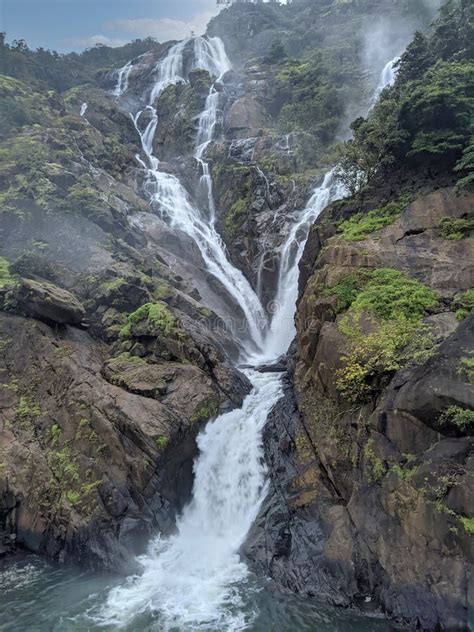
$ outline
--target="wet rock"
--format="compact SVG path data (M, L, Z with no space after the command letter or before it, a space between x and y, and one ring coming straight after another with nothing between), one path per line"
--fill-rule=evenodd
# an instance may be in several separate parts
M19 312L48 323L78 325L82 323L85 317L85 310L83 306L70 292L50 283L41 283L36 281L23 279L18 284L11 293L14 304L14 309Z

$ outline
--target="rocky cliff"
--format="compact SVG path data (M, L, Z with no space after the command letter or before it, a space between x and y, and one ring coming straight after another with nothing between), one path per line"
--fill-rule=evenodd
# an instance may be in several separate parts
M472 216L474 197L469 188L469 171L461 149L450 145L418 151L408 129L385 169L380 166L386 153L379 155L377 172L354 197L327 207L313 226L300 267L300 295L297 312L297 336L290 355L291 376L284 405L273 413L264 434L272 488L244 550L258 572L269 576L286 589L345 606L357 605L369 611L380 607L399 623L423 630L468 630L473 548L473 356L473 251ZM422 78L412 70L421 40L420 34L404 56L396 85L385 94L385 103L403 104L397 124L403 130L403 112L410 109L411 90ZM438 124L422 121L418 134L449 135L451 130L435 131ZM426 42L425 52L447 30L442 21ZM346 144L348 153L360 148L357 132L368 123L357 122L355 140ZM451 58L464 59L462 37L450 50ZM373 134L376 111L367 118ZM431 63L441 66L437 52ZM429 63L417 73L429 72ZM468 126L461 131L468 139Z
M337 161L340 177L355 195L327 207L312 228L301 264L296 336L287 361L290 367L284 397L268 421L264 437L271 487L244 551L253 568L282 588L342 606L382 612L416 630L466 630L473 521L472 436L473 243L471 35L467 2L449 0L430 34L417 33L402 60L395 85L371 102L383 65L404 49L417 26L426 32L431 15L424 2L320 1L288 4L235 4L209 24L209 36L221 36L234 66L215 86L219 99L218 131L205 152L213 182L217 226L230 258L257 292L268 314L273 312L282 244L324 173ZM99 47L78 55L61 56L0 42L0 213L0 555L22 549L103 568L124 570L154 532L169 533L192 488L196 432L220 411L239 405L250 387L235 366L240 354L232 333L243 328L245 317L223 285L210 273L196 243L168 222L160 201L152 199L138 130L153 122L149 106L157 65L173 46L146 39L117 49ZM160 121L152 146L164 173L179 176L193 204L210 211L201 183L204 165L194 158L197 124L213 81L208 72L194 67L191 43L184 49L184 80L169 86L152 102ZM371 108L366 119L349 121ZM126 83L120 72L129 61Z

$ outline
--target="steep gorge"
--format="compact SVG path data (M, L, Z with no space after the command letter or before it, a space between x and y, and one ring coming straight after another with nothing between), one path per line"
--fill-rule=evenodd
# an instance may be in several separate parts
M125 568L154 532L173 532L175 516L190 499L196 435L202 423L240 404L253 383L255 389L244 405L252 411L259 390L278 400L280 376L236 371L235 364L272 362L285 352L293 336L293 308L297 295L297 267L311 222L343 191L325 171L331 160L329 145L347 124L344 117L368 110L378 79L363 73L364 25L374 9L369 3L343 10L329 2L323 7L231 7L209 26L209 36L221 36L237 63L232 71L216 38L156 46L112 70L98 71L98 85L75 87L55 99L36 92L45 118L7 131L3 167L4 193L2 354L4 363L1 522L5 552L20 546L63 560L79 560L98 567ZM283 588L343 606L371 604L399 621L428 629L467 629L467 564L473 544L467 526L472 505L469 426L459 425L446 411L470 408L469 320L457 324L455 310L470 310L472 240L468 227L473 194L456 190L451 158L399 167L396 163L371 183L363 195L327 207L313 227L300 266L300 292L295 343L289 355L290 375L282 401L269 416L264 442L271 488L244 548L251 566ZM364 382L362 402L337 381L351 347L343 330L345 316L361 315L360 338L378 333L366 311L354 312L359 295L387 268L403 275L380 277L403 294L409 276L437 292L424 318L434 328L436 348L420 362L391 365ZM217 490L213 509L196 498L178 521L179 534L149 550L142 579L109 595L109 622L116 622L121 605L125 621L155 597L157 577L171 622L191 614L199 621L202 592L190 589L188 606L173 610L180 577L206 574L202 554L217 541L194 543L196 531L228 536L234 514L221 524L214 513L243 493L238 487ZM268 412L256 410L253 463L256 485L247 495L228 553L232 561L260 506L263 470L258 436ZM305 57L319 41L320 33L305 33L306 52L294 39L309 10L316 11L327 38L316 57ZM311 119L319 124L308 130L297 105L315 76L318 80ZM4 99L19 99L30 114L27 92L19 79L4 77ZM222 468L228 467L229 436L207 447ZM334 68L334 30L354 29ZM380 208L392 217L375 234L362 223ZM395 22L392 56L399 54L406 30ZM295 21L285 32L283 52L275 43L284 17ZM343 83L351 97L329 90L346 73ZM190 545L197 565L176 566L176 560L190 555ZM408 19L401 2L393 11L403 26ZM385 208L409 192L410 200L394 210ZM27 491L33 471L38 481L38 496ZM229 449L245 455L245 435ZM444 237L454 221L460 238ZM203 445L196 472L210 454ZM388 58L379 58L373 67L381 72ZM212 436L220 424L213 424L200 437ZM238 40L248 30L246 52ZM229 580L247 572L238 565ZM239 625L238 614L225 625Z

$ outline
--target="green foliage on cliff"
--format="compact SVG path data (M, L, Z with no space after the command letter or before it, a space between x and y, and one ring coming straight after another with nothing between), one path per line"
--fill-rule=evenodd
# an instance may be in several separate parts
M342 357L343 367L336 373L336 386L347 399L355 402L364 401L382 388L393 373L409 363L423 361L430 355L433 342L428 328L419 322L427 310L436 306L437 298L433 291L420 283L395 270L389 269L377 269L371 272L365 271L347 278L327 292L338 297L339 308L349 309L339 324L339 329L347 338L350 343L350 351Z
M157 333L161 333L167 336L174 336L177 332L177 321L165 304L161 302L155 303L147 303L143 305L134 312L128 315L126 325L120 331L118 336L122 339L126 339L131 337L136 331L138 325L145 323L148 329Z
M152 38L141 40L136 40L124 46L113 48L99 44L81 53L62 54L42 48L32 51L24 40L15 40L10 43L6 43L6 33L0 33L0 75L9 75L36 87L47 87L60 91L64 91L74 86L83 84L99 78L112 66L120 67L130 60L149 50L162 49L161 45Z
M361 79L358 69L355 47L355 42L343 42L336 48L320 50L312 53L304 60L289 59L284 62L276 76L278 100L284 103L279 113L279 123L283 132L301 131L313 133L322 145L332 141L348 103L356 93L356 88Z
M456 296L453 302L453 306L455 310L456 317L458 320L462 320L468 316L474 309L474 289L470 289L465 292L460 294Z
M383 207L371 210L366 213L359 213L340 223L339 228L342 232L343 238L348 241L358 241L363 240L366 236L391 224L397 219L410 202L410 196L405 196L399 200L389 202Z
M420 164L441 166L445 170L459 170L463 184L471 182L472 156L472 138L471 121L474 104L474 66L471 50L474 33L471 20L473 7L465 0L447 0L429 38L418 33L400 60L398 77L393 88L386 89L366 120L360 118L352 124L354 138L344 143L338 150L338 177L355 193L373 180L376 175L381 175L390 167L415 167Z
M387 268L381 268L373 270L362 269L345 277L333 287L323 290L324 296L335 296L338 301L338 311L343 312L351 308L352 312L359 314L365 311L370 313L379 318L387 320L401 316L409 320L418 320L427 309L437 306L437 299L435 293L424 285L396 270Z
M455 426L460 430L464 432L474 426L474 410L464 408L454 405L446 409L439 418L439 422L444 424L444 423Z
M464 218L455 218L447 217L442 219L439 226L441 237L450 240L459 240L470 236L474 231L474 213Z

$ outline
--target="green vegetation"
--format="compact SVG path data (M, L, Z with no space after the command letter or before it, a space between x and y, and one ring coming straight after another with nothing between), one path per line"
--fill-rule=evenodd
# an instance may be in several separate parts
M380 268L372 271L364 269L345 277L336 286L322 290L324 296L336 296L338 303L338 311L343 312L350 308L357 313L367 311L379 318L387 320L403 316L409 320L418 320L428 309L436 306L438 301L434 292L419 282L394 269Z
M466 374L471 384L474 384L474 357L464 357L460 359L458 372L462 374Z
M4 258L0 256L0 288L13 283L14 281L13 277L11 276L9 262Z
M5 40L5 33L0 33L0 75L7 75L15 77L35 87L48 88L63 92L74 86L88 83L94 79L98 79L113 66L120 68L128 61L147 51L160 49L160 44L152 38L141 40L136 40L122 47L114 48L99 44L79 54L75 52L63 55L56 52L40 48L35 51L29 49L24 40L15 40L8 45Z
M427 309L435 307L438 302L436 295L433 291L417 281L396 270L385 268L381 268L373 271L370 275L370 279L365 286L359 293L351 305L353 312L358 313L365 311L372 313L377 317L384 320L395 320L403 318L409 321L418 321Z
M460 321L467 317L474 309L474 289L470 289L456 297L453 302L453 306L455 310L456 318Z
M467 217L458 219L447 217L442 219L439 226L441 237L450 240L459 240L471 236L474 232L474 213Z
M156 439L156 443L157 447L161 450L164 450L167 446L170 440L169 436L161 435Z
M173 336L178 333L177 326L177 320L169 310L164 302L158 302L156 303L146 303L134 312L128 315L126 325L120 330L119 337L122 339L126 339L132 336L137 325L144 322L146 323L148 327L156 333L160 333L166 336Z
M469 430L474 424L474 410L470 409L466 409L459 406L453 405L448 408L439 418L439 422L444 424L444 423L455 426L463 432Z
M18 406L16 410L16 414L18 418L22 421L27 421L34 422L39 417L41 413L41 409L39 405L32 396L26 395L21 395Z
M386 467L383 461L376 454L374 450L374 442L373 438L369 438L364 447L363 454L365 459L371 470L369 474L369 481L372 482L379 480L386 472Z
M405 196L399 200L389 202L383 207L371 210L366 213L359 213L340 223L339 228L342 232L343 238L348 241L362 241L366 236L391 224L397 219L410 202L410 196Z
M460 517L460 520L463 526L467 533L471 534L469 535L474 535L474 518Z
M212 399L208 399L199 406L195 411L191 418L191 423L193 424L203 422L215 417L218 413L219 409L219 404L216 400Z
M418 469L418 466L408 467L404 464L397 463L391 466L390 471L394 473L398 478L404 481L409 481L416 473Z
M471 46L474 36L469 3L459 0L448 0L444 5L429 37L417 33L413 41L402 56L395 85L385 90L367 119L358 119L351 125L355 137L339 146L337 175L353 194L360 190L377 176L381 177L389 167L415 167L421 163L442 167L446 171L457 169L465 185L472 181L472 139L471 116L474 105L473 88L474 66L471 55Z
M51 447L54 447L58 442L61 436L62 431L58 424L54 424L51 428L50 432L51 434Z
M416 281L395 270L389 269L377 269L371 272L365 271L348 277L325 293L337 296L339 311L349 310L339 323L339 329L351 342L351 349L343 358L343 367L336 373L336 385L343 395L353 402L365 401L373 394L379 392L393 373L411 362L422 362L430 355L433 344L429 329L421 324L420 320L427 310L437 305L437 298L433 291Z

